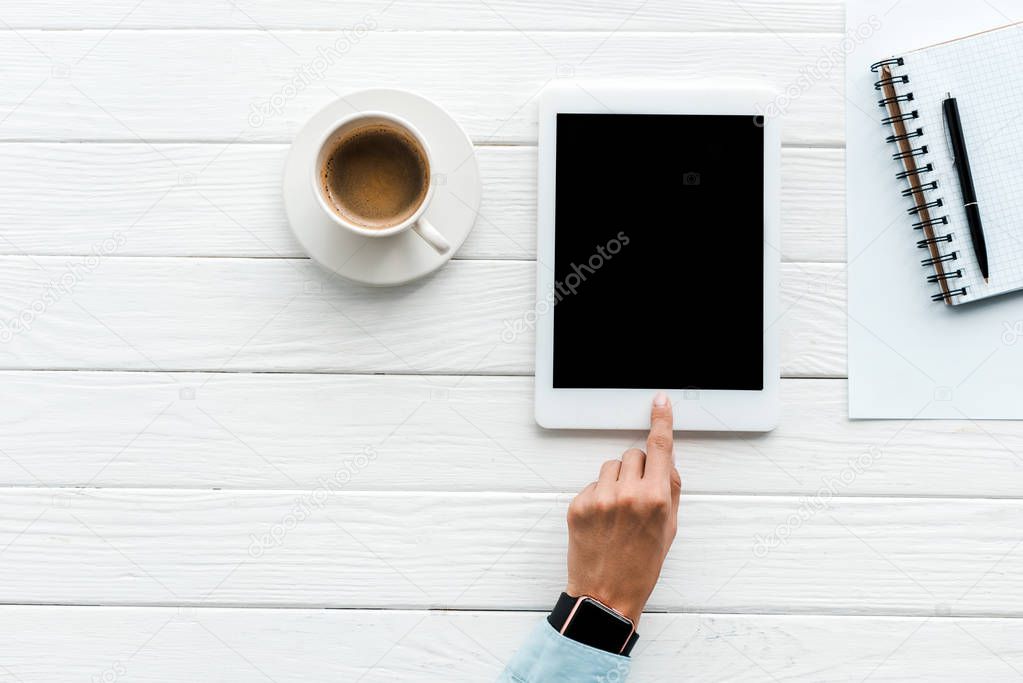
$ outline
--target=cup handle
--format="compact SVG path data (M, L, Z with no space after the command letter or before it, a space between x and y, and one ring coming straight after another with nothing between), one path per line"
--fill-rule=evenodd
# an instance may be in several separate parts
M445 254L451 250L451 245L441 233L431 224L424 218L420 218L412 228L417 234L440 254Z

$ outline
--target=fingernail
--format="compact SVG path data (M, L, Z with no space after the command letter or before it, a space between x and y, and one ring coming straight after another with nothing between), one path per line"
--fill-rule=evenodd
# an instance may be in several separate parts
M663 391L659 391L656 395L653 402L654 406L661 407L668 405L668 395Z

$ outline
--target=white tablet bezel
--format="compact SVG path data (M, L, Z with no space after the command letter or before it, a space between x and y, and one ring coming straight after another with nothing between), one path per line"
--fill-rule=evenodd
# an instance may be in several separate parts
M553 351L555 212L556 115L564 113L761 115L774 97L773 91L743 84L717 84L687 87L599 84L572 82L547 87L539 99L538 216L536 338L535 416L538 424L545 428L638 429L648 428L650 404L656 389L555 389L553 385ZM674 409L676 429L707 431L769 431L777 425L779 409L779 313L780 229L779 204L780 182L780 134L778 121L768 117L764 122L764 374L762 391L669 390ZM663 345L658 353L672 354L672 340L683 325L680 306L677 325L664 330Z

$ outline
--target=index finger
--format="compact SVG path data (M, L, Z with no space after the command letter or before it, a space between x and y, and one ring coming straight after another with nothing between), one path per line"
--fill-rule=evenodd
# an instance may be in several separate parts
M673 437L673 416L671 403L666 393L662 391L658 393L654 399L651 411L651 427L647 441L647 457L644 478L656 477L667 479L674 468Z

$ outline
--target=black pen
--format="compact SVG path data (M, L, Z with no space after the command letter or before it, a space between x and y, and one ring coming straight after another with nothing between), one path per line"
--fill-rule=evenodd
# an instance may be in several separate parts
M983 277L986 283L989 277L988 255L978 203L957 100L949 94L943 105L944 118L950 137L952 154L960 185L971 238L978 264Z

